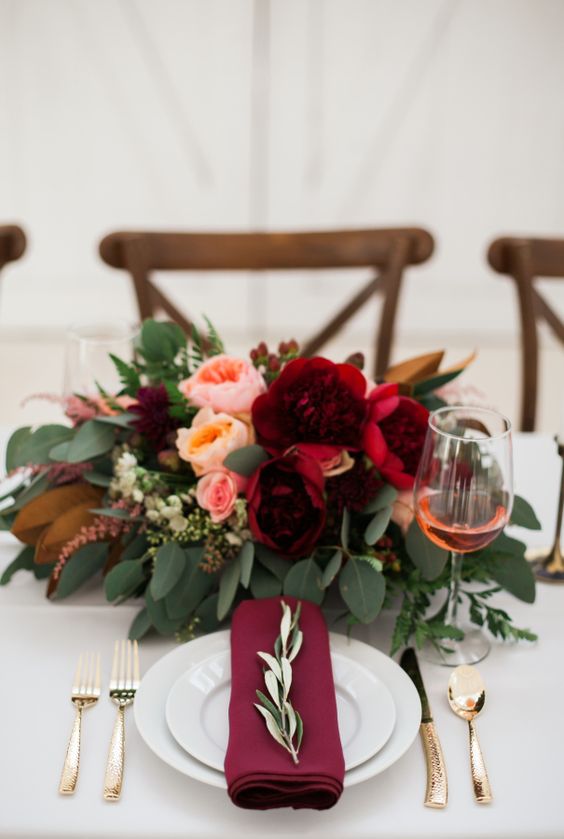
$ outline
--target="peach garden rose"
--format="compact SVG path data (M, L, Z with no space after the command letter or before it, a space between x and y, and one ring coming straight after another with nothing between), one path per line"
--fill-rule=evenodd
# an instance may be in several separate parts
M220 468L228 454L237 449L247 445L251 442L251 432L249 426L240 420L224 412L216 413L209 406L200 410L194 418L191 428L182 428L177 431L177 447L180 458L191 464L195 474L199 476Z
M256 397L266 391L266 383L257 369L248 361L223 354L214 356L203 363L193 375L179 383L179 389L190 403L198 407L209 407L218 412L237 414L249 412Z
M213 522L218 523L228 518L233 512L238 493L236 482L231 474L226 471L212 471L200 478L197 485L196 498L200 507L208 511Z

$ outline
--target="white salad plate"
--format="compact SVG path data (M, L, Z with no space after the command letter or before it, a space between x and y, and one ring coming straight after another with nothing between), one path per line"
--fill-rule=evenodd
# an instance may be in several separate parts
M216 770L222 771L229 737L228 710L231 686L231 670L230 651L228 648L191 668L175 682L168 696L165 711L168 727L179 745L199 761ZM331 656L338 711L339 729L346 769L351 769L366 761L380 750L391 736L395 722L395 706L390 692L383 682L364 666L340 653L332 652Z
M210 767L181 747L172 734L167 723L166 712L168 699L175 684L192 669L217 656L224 655L229 650L230 630L224 630L197 639L174 649L154 664L145 674L138 689L133 707L137 728L148 747L163 761L180 772L194 779L212 786L225 789L227 785L223 771ZM395 723L388 740L376 754L345 773L345 787L360 783L382 772L402 757L417 736L421 719L421 705L415 686L399 665L386 655L365 643L330 633L331 654L359 664L376 677L389 692L395 711ZM378 708L372 708L367 719L363 713L359 723L361 740L372 724L372 718L378 714ZM196 710L191 705L183 711L196 728L199 723Z

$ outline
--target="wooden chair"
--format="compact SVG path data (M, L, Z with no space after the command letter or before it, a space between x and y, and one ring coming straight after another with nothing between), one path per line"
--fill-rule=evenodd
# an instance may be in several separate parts
M376 275L339 310L303 347L304 355L313 355L330 339L334 337L351 317L377 293L383 294L384 299L375 344L375 375L381 375L388 366L403 272L407 265L421 264L431 256L434 246L433 238L426 230L415 228L353 230L322 232L262 233L184 233L162 232L113 232L100 242L100 256L110 266L126 270L132 275L141 319L151 316L160 308L189 333L192 324L152 282L150 272L174 270L215 271L221 270L248 271L369 267L376 269Z
M538 386L538 322L544 320L561 343L564 344L564 323L535 287L535 278L564 278L564 239L519 238L503 237L492 242L488 251L488 262L497 273L507 274L515 281L518 297L521 323L522 357L521 430L533 431L535 426Z
M0 272L8 262L15 261L19 259L25 251L26 247L26 238L22 229L15 225L5 225L0 227Z

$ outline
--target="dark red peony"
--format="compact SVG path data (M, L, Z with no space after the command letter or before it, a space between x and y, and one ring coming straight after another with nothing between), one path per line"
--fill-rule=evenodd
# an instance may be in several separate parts
M137 431L145 436L159 451L167 447L167 435L179 426L179 421L169 416L170 402L166 388L162 383L157 386L140 388L136 396L137 403L128 409L139 416L131 424Z
M413 485L423 448L427 428L429 413L427 409L414 399L398 395L398 384L384 384L376 387L369 395L370 415L364 431L364 449L384 479L400 490L410 489Z
M293 450L285 455L268 460L259 467L251 477L246 490L250 528L255 539L282 554L295 557L307 555L315 546L325 524L324 479L322 471L316 460L297 451Z
M256 398L252 410L253 422L259 442L270 450L281 451L296 443L314 443L320 445L332 445L350 449L361 449L363 430L368 414L368 403L365 397L366 389L366 379L358 369L350 364L337 364L319 357L309 359L299 358L288 363L280 375L265 394Z

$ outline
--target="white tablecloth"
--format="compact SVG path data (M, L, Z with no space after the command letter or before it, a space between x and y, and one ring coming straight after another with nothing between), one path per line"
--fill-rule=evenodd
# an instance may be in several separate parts
M83 649L101 649L106 686L113 640L125 636L137 606L108 606L95 585L58 604L44 600L44 585L20 571L9 586L0 591L0 838L21 839L28 837L130 839L193 839L306 836L327 839L374 839L507 837L527 839L564 836L562 794L564 665L564 587L539 585L536 604L530 607L502 593L495 602L509 610L518 624L533 628L541 636L537 644L497 645L479 667L488 688L487 705L477 724L495 800L489 807L474 804L469 772L466 725L452 714L445 699L449 670L421 663L445 756L449 781L449 805L443 812L424 808L425 766L419 737L401 760L378 777L345 791L339 804L330 812L292 811L249 812L235 808L224 792L194 782L161 763L144 744L136 731L132 713L128 713L125 787L119 804L103 802L102 789L106 755L115 709L105 696L84 715L81 772L76 795L62 798L56 791L73 713L68 694L77 655ZM534 503L544 527L541 533L527 534L529 545L548 545L554 524L559 464L551 438L540 435L516 435L516 489ZM394 615L385 613L372 629L360 628L355 635L387 651ZM141 644L143 670L174 646L169 639L148 639ZM0 542L0 569L15 555L15 544L5 535Z

